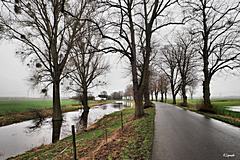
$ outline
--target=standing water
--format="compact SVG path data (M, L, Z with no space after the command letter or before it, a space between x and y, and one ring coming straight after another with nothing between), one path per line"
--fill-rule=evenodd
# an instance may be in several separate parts
M227 106L227 108L226 106L227 110L235 112L240 112L240 106Z
M52 141L52 118L47 118L41 121L37 120L31 120L18 123L6 126L0 127L0 160L4 159L21 154L35 147L37 147L43 144L50 144ZM60 139L62 139L70 135L71 135L71 125L75 125L78 128L80 125L80 118L82 113L82 109L78 111L68 112L63 114L63 122L57 125L59 127L60 135ZM89 110L88 119L87 125L91 125L92 124L105 115L118 111L124 108L124 106L120 104L109 104L105 105L97 106Z

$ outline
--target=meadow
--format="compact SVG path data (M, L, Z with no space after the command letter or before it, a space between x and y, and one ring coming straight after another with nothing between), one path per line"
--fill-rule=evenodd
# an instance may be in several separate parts
M202 104L202 99L189 99L188 102L189 107L183 107L186 109L190 109L188 110L194 111L207 116L213 118L223 121L236 126L240 127L240 112L237 112L228 110L229 107L236 106L240 106L240 99L226 99L222 98L224 99L212 99L211 102L212 103L215 114L200 112L196 109L196 106ZM181 99L177 99L177 103L178 105L182 102ZM168 103L172 103L171 99L166 102Z
M5 98L1 98L0 101L0 116L5 115L10 113L14 113L25 112L34 110L47 109L52 108L52 100L50 99L17 99ZM60 101L62 106L75 105L79 104L79 102L75 100L68 99L64 99Z
M224 110L231 106L240 106L240 99L212 99L211 102L215 110L221 110L225 109ZM191 107L195 106L202 103L204 101L201 99L188 99L188 105ZM176 100L177 104L179 104L183 101L180 99L178 99ZM166 102L168 103L172 103L172 100L170 99Z
M234 117L240 118L240 112L236 112L230 111L229 112L228 107L235 106L240 106L240 99L212 99L211 101L214 109L217 114L228 115ZM191 99L188 101L190 106L194 106L198 104L201 104L202 102L203 101L199 99L195 99L191 100Z

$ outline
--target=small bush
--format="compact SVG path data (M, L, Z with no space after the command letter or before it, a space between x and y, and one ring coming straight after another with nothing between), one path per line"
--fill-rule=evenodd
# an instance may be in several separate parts
M202 103L201 104L197 104L196 107L197 111L209 113L211 113L215 114L216 112L213 108L213 106L209 106L205 105Z

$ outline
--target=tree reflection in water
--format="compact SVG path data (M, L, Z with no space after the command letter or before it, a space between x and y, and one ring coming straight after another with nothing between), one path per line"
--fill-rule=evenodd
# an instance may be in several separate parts
M120 109L121 108L121 104L120 103L116 103L112 105L114 109L115 108Z
M32 125L28 127L27 128L27 133L36 133L37 131L41 131L41 128L46 125L51 124L51 120L50 122L49 119L40 118L38 119L33 120L33 125ZM59 139L60 141L60 138L62 123L64 121L52 121L52 143L54 143L58 141Z
M37 118L39 119L34 119L33 121L33 125L32 125L26 128L28 129L27 132L29 133L34 132L38 129L42 129L41 128L45 123L49 123L47 121L46 122L44 118Z
M76 125L77 132L78 131L84 131L88 127L89 121L94 123L95 119L98 119L102 117L99 115L104 115L105 111L103 112L105 109L107 114L108 110L112 110L111 112L120 110L124 106L120 103L116 103L114 104L106 105L102 105L91 109L91 116L89 120L90 111L86 110L71 112L63 114L64 120L65 121L54 121L53 122L51 118L45 118L41 117L37 119L31 121L25 131L28 134L30 134L30 136L35 135L40 135L44 137L45 136L49 144L50 142L54 143L60 139L65 137L69 135L71 135L71 125Z
M87 127L88 122L88 118L89 110L85 111L87 110L83 111L79 119L79 123L77 125L77 130L80 131L85 130Z
M106 110L107 109L107 105L101 105L101 107L100 105L101 109Z

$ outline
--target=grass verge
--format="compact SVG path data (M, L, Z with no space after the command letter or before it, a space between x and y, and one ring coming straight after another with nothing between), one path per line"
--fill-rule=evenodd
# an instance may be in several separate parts
M50 117L52 114L52 101L50 100L26 100L18 101L20 100L16 101L6 101L4 104L1 100L0 106L0 110L7 107L8 106L12 109L11 104L15 104L14 105L12 105L17 107L17 109L13 110L10 109L9 112L5 112L4 114L0 115L0 127L2 126L9 125L15 123L21 122L26 120L35 119L41 117ZM63 100L62 103L62 110L63 112L67 112L77 110L82 107L77 103L79 102L72 100ZM89 104L90 107L102 104L112 103L114 101L90 101Z
M92 159L107 159L128 159L145 160L150 159L153 136L155 109L153 108L149 108L145 110L146 114L143 118L134 120L133 117L134 113L134 109L124 109L122 112L123 113L124 127L122 131L121 126L121 120L120 116L121 112L115 112L115 113L105 116L95 124L90 127L87 131L76 134L77 155L78 159ZM70 136L54 144L47 145L41 146L11 159L22 160L27 160L32 159L36 160L57 159L73 159L72 146L72 137ZM107 142L105 132L107 129Z
M208 117L216 119L227 123L235 126L240 127L240 112L236 112L228 110L228 107L231 106L240 106L240 100L238 99L214 99L211 101L215 112L215 114L211 113L207 113L198 111L196 106L199 105L201 105L202 101L203 100L197 99L190 100L192 99L188 100L189 107L182 107L185 109L196 112L200 114L202 114ZM181 100L177 100L177 105L180 106ZM170 103L170 101L167 102Z
M148 114L144 116L146 117L137 120L132 124L134 129L133 134L129 139L128 138L127 144L123 149L121 153L122 160L123 159L147 160L151 159L151 149L153 140L154 124L155 111L154 108L148 108L150 109L146 109L147 113Z

